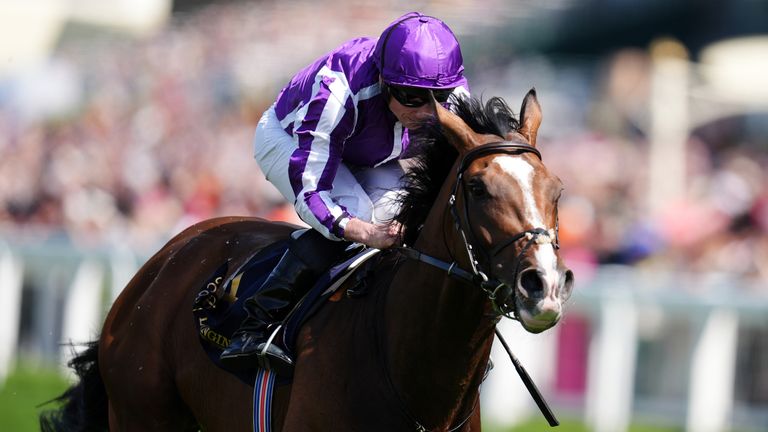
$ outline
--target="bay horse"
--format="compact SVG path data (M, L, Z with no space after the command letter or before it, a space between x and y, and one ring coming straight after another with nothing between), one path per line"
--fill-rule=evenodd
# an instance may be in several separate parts
M302 327L295 348L297 359L292 383L277 387L273 408L273 428L285 431L339 431L480 430L479 387L486 373L496 324L504 315L518 320L525 329L536 334L557 324L573 286L573 273L564 266L557 247L557 203L563 184L545 168L535 144L542 114L534 89L523 98L519 121L500 97L484 102L471 98L455 101L455 114L432 101L436 114L411 145L421 150L407 176L401 211L394 219L402 225L405 246L382 251L367 278L369 282L364 297L335 296ZM192 306L198 289L224 260L237 263L274 242L286 239L297 226L244 217L225 217L199 222L176 236L144 264L112 305L99 338L71 362L81 380L58 398L61 408L41 414L41 430L184 431L252 431L252 388L216 366L203 352L192 318Z

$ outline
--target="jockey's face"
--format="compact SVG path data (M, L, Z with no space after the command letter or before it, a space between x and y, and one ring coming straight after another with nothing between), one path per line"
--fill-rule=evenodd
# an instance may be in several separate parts
M429 103L425 103L419 106L413 107L405 106L395 97L391 95L388 102L388 106L393 113L404 126L409 129L416 129L422 125L425 121L434 116L434 109Z

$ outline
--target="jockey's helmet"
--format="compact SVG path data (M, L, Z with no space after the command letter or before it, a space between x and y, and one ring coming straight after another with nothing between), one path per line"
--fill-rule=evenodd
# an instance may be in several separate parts
M463 79L463 59L458 41L449 27L439 19L416 12L410 12L393 21L382 33L378 40L374 53L374 59L379 69L382 79L386 84L433 89L446 89L456 87Z

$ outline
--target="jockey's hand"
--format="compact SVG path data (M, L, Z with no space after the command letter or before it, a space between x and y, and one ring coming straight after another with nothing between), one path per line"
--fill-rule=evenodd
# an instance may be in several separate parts
M357 218L351 218L346 226L344 236L346 240L361 243L373 248L382 249L388 248L400 243L400 231L401 227L399 223L383 224L374 224L363 221Z

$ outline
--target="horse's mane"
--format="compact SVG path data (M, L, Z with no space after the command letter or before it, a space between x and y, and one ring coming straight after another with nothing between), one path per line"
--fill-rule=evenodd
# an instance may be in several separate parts
M416 154L410 160L410 165L404 177L404 189L398 199L402 210L392 219L403 225L403 239L406 244L413 244L423 223L432 207L447 176L456 159L458 153L448 142L439 125L426 125L411 133L408 154ZM467 97L453 99L454 112L476 133L497 135L501 137L519 128L519 123L505 101L498 97L493 97L485 103L480 99Z

